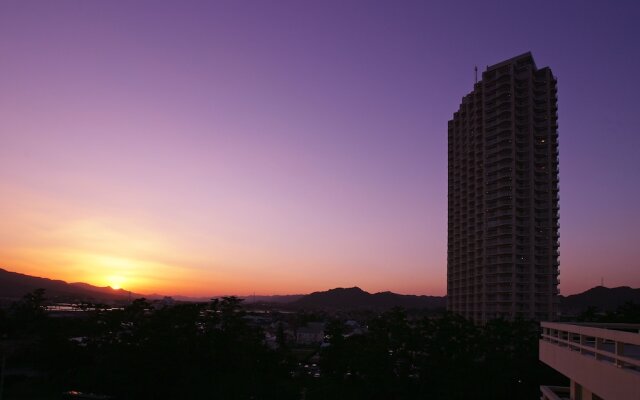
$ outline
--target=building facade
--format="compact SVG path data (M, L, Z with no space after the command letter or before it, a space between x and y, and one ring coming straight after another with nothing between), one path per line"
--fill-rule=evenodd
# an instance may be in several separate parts
M542 322L542 334L539 344L539 359L568 378L570 383L568 387L548 386L541 386L541 400L640 400L640 324L578 324Z
M481 323L494 318L553 320L557 312L559 239L557 81L548 67L538 69L529 52L486 68L470 93L463 97L460 107L448 124L448 224L447 295L448 309Z

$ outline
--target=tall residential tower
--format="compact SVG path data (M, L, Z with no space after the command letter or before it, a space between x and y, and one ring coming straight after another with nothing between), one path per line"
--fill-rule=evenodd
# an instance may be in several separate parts
M552 320L556 317L558 299L559 247L557 81L548 67L538 69L529 52L486 68L471 93L463 97L460 107L448 124L448 237L447 292L448 309L477 322L483 322L494 318Z

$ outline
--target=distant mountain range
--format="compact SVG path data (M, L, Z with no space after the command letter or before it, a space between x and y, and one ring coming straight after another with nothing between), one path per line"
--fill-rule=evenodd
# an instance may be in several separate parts
M390 292L381 292L372 294L357 287L351 288L338 288L325 291L312 293L290 303L291 306L298 308L327 309L388 309L394 307L401 307L409 309L419 309L426 308L430 309L443 308L447 305L445 297L431 296L403 295Z
M306 295L300 294L295 294L293 295L276 295L266 296L262 295L256 296L254 295L245 297L245 303L249 304L258 303L280 304L291 303L305 296Z
M99 287L84 283L70 283L60 280L55 280L13 272L0 268L0 303L7 303L20 299L26 294L40 288L46 289L46 298L55 302L72 302L87 301L109 303L121 303L128 302L130 298L134 299L143 297L152 300L165 298L163 294L142 294L130 292L123 289L114 289L110 287ZM251 296L244 299L249 303L261 302L278 304L292 302L304 296L302 295L286 295L284 296ZM206 302L215 296L203 297L177 296L171 296L174 300L188 302Z
M266 296L249 296L244 299L249 305L258 303L285 306L291 309L315 309L334 310L363 309L382 310L398 306L408 309L437 309L446 307L446 296L429 296L405 295L389 292L369 293L357 287L339 288L302 295ZM110 287L99 287L84 283L71 283L12 272L0 268L0 302L11 302L38 288L44 288L48 299L59 302L69 302L88 301L110 303L123 303L132 298L162 299L163 295L155 294L147 295L129 292L122 289L117 290ZM582 293L566 296L560 296L560 309L565 314L576 314L594 306L603 311L610 311L629 301L640 304L640 289L627 287L607 288L599 285ZM195 298L183 296L173 296L174 300L203 302L208 301L210 297Z
M123 302L128 300L130 296L134 298L141 296L121 289L117 290L110 287L99 287L83 283L70 283L60 280L54 280L12 272L0 268L0 300L5 301L13 301L36 289L41 288L45 289L47 298L55 301L64 302L86 301L103 302Z
M627 302L633 302L640 305L640 288L632 288L625 286L613 288L609 288L601 286L598 286L581 293L567 296L560 296L560 308L564 314L577 314L585 310L590 307L595 307L601 311L613 311L619 306Z
M292 309L387 309L396 306L407 308L443 308L445 304L445 297L404 295L388 292L372 294L355 287L333 289L323 292L316 292L306 295L249 296L244 299L247 304L260 304L284 305ZM44 288L48 299L59 302L66 302L89 301L110 303L127 301L131 298L145 297L149 299L158 299L165 296L157 294L147 295L129 292L122 289L116 290L110 287L98 287L84 283L68 283L63 281L31 276L8 271L0 268L0 299L6 302L15 300L38 288ZM174 300L202 302L208 301L210 297L195 298L182 296L173 296Z

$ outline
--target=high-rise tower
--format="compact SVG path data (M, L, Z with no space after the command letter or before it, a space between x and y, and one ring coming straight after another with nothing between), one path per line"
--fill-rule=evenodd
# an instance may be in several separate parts
M538 69L529 52L486 68L471 93L463 97L460 107L448 124L448 236L447 295L448 309L479 323L495 318L553 320L557 311L559 239L557 81L548 67Z

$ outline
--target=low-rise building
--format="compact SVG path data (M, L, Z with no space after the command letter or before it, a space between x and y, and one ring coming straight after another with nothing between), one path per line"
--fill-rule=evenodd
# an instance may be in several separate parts
M298 328L296 332L296 344L317 344L321 343L324 339L325 323L321 322L309 322L306 326Z
M570 379L570 387L541 386L542 400L636 400L640 399L640 324L586 324L542 322L542 336L539 343L539 359Z

